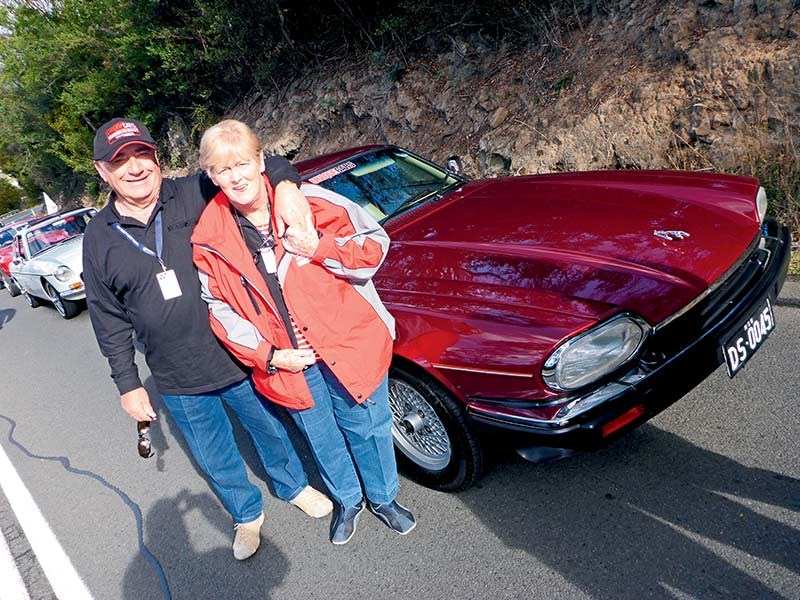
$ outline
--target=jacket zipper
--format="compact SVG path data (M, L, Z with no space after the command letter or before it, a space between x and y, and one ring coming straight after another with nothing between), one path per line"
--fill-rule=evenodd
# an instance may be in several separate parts
M240 280L248 295L250 299L254 309L257 315L260 315L261 313L260 309L256 302L256 300L251 289L246 279L243 275L240 275Z
M229 267L239 274L241 282L247 291L248 295L255 306L255 299L252 293L254 290L269 308L276 318L281 319L280 315L273 307L261 291L248 279L242 274L240 270L233 265L221 252L205 244L197 243L196 245L208 251L222 259Z

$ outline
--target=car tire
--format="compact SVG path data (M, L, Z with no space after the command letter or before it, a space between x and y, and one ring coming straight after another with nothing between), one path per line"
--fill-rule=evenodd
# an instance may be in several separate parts
M15 297L20 296L21 290L16 282L13 278L7 278L3 276L4 283L7 290L11 297Z
M37 298L31 295L26 291L23 290L21 293L31 308L37 308L41 306L42 302Z
M410 373L400 368L392 367L389 376L389 398L393 418L392 433L399 464L403 471L420 484L440 491L455 492L466 490L480 478L485 462L479 438L468 426L466 411L461 402L431 378Z
M48 295L50 300L61 317L68 320L76 316L80 311L80 309L76 302L62 299L60 295L49 282L44 282L43 288Z

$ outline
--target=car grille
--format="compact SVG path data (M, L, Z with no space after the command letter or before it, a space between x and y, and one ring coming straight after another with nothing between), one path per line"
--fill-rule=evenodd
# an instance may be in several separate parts
M769 282L764 280L773 263L786 256L787 249L780 246L788 242L780 237L781 228L775 221L768 221L763 225L761 233L755 238L740 260L710 288L708 292L674 315L657 326L646 351L642 358L645 364L658 364L663 358L677 352L686 341L696 339L726 319L733 310L750 296L761 296L765 291L764 286ZM786 275L784 266L784 270L777 279L776 295Z

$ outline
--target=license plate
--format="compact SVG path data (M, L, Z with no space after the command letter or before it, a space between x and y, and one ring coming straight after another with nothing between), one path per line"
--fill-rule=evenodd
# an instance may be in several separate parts
M765 298L753 312L750 317L736 333L726 342L721 346L724 354L728 373L731 378L736 375L750 358L761 346L775 327L775 322L772 308L769 298Z

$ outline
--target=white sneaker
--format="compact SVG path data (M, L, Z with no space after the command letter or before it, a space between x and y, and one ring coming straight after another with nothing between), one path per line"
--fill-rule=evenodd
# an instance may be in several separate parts
M235 532L235 536L233 544L233 551L234 557L238 560L244 560L250 557L258 550L260 543L260 530L264 520L263 511L256 520L249 522L234 525Z
M289 503L299 508L309 516L316 518L321 518L331 513L333 506L331 500L326 496L311 486L307 486Z

